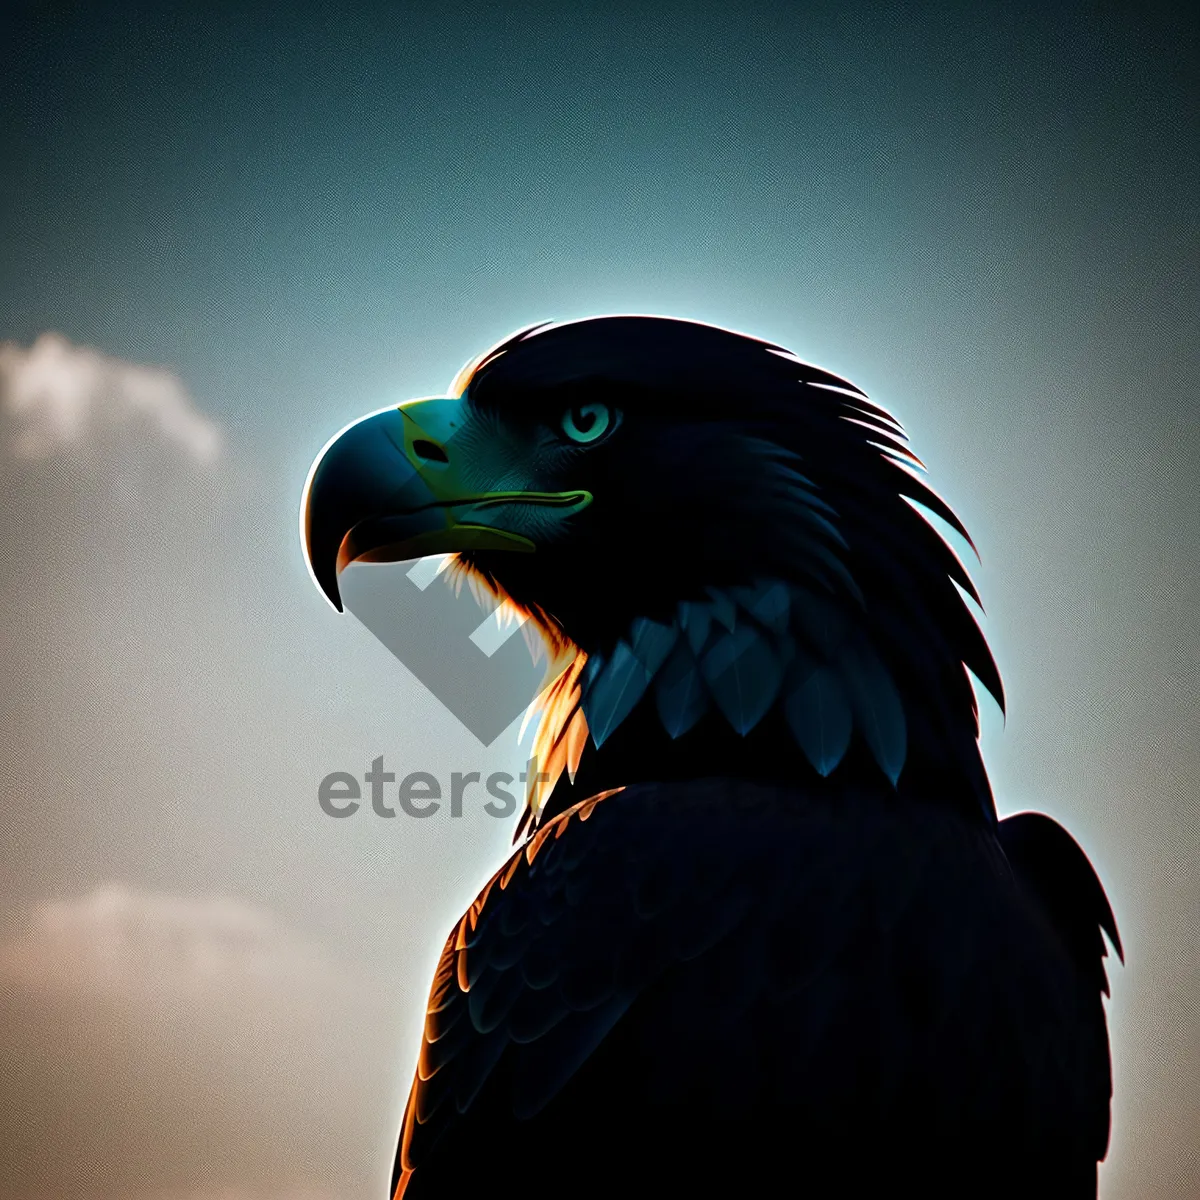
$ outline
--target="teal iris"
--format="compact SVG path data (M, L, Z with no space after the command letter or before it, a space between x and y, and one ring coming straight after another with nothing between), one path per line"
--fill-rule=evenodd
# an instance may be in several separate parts
M602 438L614 428L616 423L616 415L613 410L603 403L589 403L570 408L563 415L561 425L564 434L572 441L582 444L592 443Z

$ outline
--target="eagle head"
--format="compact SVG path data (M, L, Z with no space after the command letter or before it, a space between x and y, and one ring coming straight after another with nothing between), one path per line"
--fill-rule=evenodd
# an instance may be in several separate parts
M960 593L979 599L959 558L913 504L922 505L971 541L955 514L920 478L900 425L852 384L763 340L697 322L645 316L617 316L535 326L511 336L463 368L445 396L411 401L361 418L328 443L310 470L300 520L310 574L339 609L338 574L352 562L388 562L453 552L462 570L531 616L555 651L556 681L544 696L538 742L551 785L564 771L573 779L588 740L618 772L631 770L630 755L654 756L655 770L737 770L754 761L763 770L796 772L804 762L819 778L868 766L898 787L901 776L964 780L986 813L995 815L978 752L978 715L968 667L1003 706L1001 682L985 642ZM634 781L592 772L588 786Z

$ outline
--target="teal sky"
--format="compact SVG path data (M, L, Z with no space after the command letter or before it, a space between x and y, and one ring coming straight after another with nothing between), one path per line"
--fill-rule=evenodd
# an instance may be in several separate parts
M1200 416L1197 355L1200 25L1179 6L631 4L209 7L205 13L25 5L0 24L0 610L3 614L0 768L7 785L0 854L0 1100L0 1198L157 1195L382 1196L429 976L446 929L505 851L512 828L474 810L458 821L329 820L316 808L317 783L332 769L362 773L378 753L399 770L484 770L521 761L511 738L484 751L352 617L335 618L307 580L295 536L299 491L314 453L345 422L388 401L440 392L465 360L522 324L628 310L697 318L763 336L851 379L902 420L934 486L965 519L984 560L973 566L1010 705L1006 726L984 699L984 748L1001 812L1036 806L1064 822L1101 869L1128 948L1111 1003L1117 1097L1104 1200L1182 1200L1200 1193L1200 878ZM24 392L31 346L56 333L71 364L89 347L110 363L80 429L65 423L56 382ZM161 367L151 410L134 405L135 366Z

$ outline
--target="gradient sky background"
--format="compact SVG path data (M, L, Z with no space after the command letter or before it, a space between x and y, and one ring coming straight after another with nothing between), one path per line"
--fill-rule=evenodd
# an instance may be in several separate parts
M296 544L296 504L312 455L346 421L391 400L441 391L466 358L526 323L626 310L697 318L763 335L853 380L903 420L932 480L970 527L984 559L975 572L1010 706L1006 727L985 699L984 748L1002 813L1037 806L1066 823L1102 872L1127 946L1127 967L1113 969L1114 1136L1100 1191L1107 1200L1184 1200L1200 1195L1200 627L1200 408L1197 404L1198 21L1158 5L707 5L689 4L209 8L207 15L67 5L26 7L0 24L3 155L0 176L0 765L5 791L0 860L0 1197L381 1198L430 976L445 931L507 849L512 827L469 807L463 818L329 820L316 806L318 781L333 769L362 773L378 753L397 771L515 769L522 756L509 735L485 750L351 617L336 618L310 584Z

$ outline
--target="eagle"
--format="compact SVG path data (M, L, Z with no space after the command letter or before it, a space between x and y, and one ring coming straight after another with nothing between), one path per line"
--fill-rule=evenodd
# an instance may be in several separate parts
M305 485L300 529L311 576L336 609L345 566L451 554L454 571L524 617L548 648L549 680L537 703L534 777L508 860L449 933L431 987L422 1040L394 1160L393 1200L501 1195L512 1189L584 1197L885 1196L1093 1198L1110 1133L1111 1063L1104 1007L1106 940L1123 956L1113 912L1087 855L1056 821L1034 811L999 819L981 754L974 678L1004 708L1000 674L967 601L980 601L962 561L926 514L934 515L976 549L958 516L930 486L899 422L850 382L757 337L687 319L624 315L532 325L497 344L462 369L445 395L384 408L346 427L318 455Z

